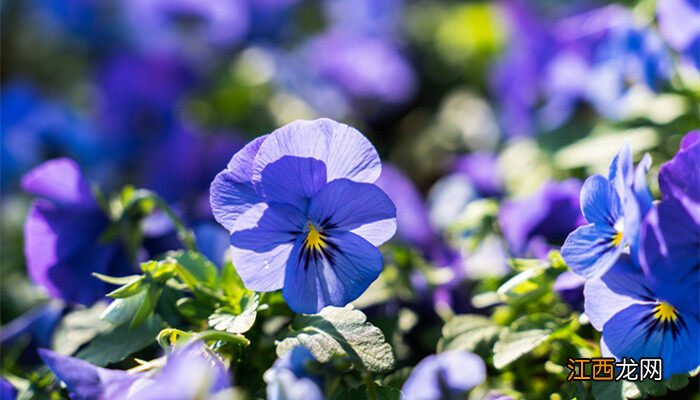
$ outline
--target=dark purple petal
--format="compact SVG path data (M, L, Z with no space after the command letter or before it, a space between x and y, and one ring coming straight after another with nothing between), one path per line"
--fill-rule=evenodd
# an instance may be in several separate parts
M247 288L256 291L270 291L280 289L285 279L285 270L295 240L305 228L307 221L301 211L292 206L278 203L266 204L261 203L253 206L239 217L232 229L231 239L232 251L232 261Z
M565 271L557 277L553 285L553 290L573 309L579 311L583 309L584 299L584 285L587 279L571 271Z
M379 275L382 269L382 254L377 248L363 238L352 233L338 231L328 236L325 251L319 254L314 250L305 249L304 237L299 237L289 258L285 274L283 295L291 309L298 313L317 313L326 306L344 306L359 297Z
M659 185L664 198L674 198L681 202L693 219L700 224L700 188L700 154L700 142L697 131L689 133L683 141L680 149L676 155L669 161L662 166L659 172Z
M375 246L379 246L390 239L396 231L396 208L390 199L380 188L373 184L359 183L344 179L338 179L327 184L312 198L307 213L309 217L323 228L329 230L329 235L336 231L347 231L358 235Z
M310 199L317 194L327 181L327 173L326 166L321 160L305 157L284 156L268 164L261 172L259 181L255 182L256 192L263 196L267 202L279 202L295 206L302 211L307 209Z
M7 380L0 376L0 399L5 400L15 400L17 395L17 391Z

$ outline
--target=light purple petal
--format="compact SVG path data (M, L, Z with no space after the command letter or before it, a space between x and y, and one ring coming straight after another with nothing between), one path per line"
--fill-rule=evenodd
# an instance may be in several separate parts
M618 312L631 305L653 301L653 295L647 287L647 283L641 271L633 265L629 258L623 257L603 276L589 279L584 287L585 305L585 312L592 324L597 330L602 331L604 324Z
M292 206L277 203L269 205L261 203L253 206L238 218L232 230L231 239L232 251L231 255L233 264L248 289L256 291L271 291L281 289L285 278L285 268L291 253L294 241L305 225L307 220L299 210Z
M232 157L226 169L217 175L211 185L210 192L210 203L215 219L230 232L236 220L240 215L253 205L262 201L261 197L256 193L251 181L253 161L261 145L267 137L266 135L257 138L249 143Z
M620 196L611 183L603 177L599 175L593 175L586 180L581 190L581 208L585 218L590 223L605 225L613 227L622 214L622 210Z
M324 186L313 198L309 205L308 214L311 219L323 226L331 225L333 230L350 231L358 235L377 247L389 240L394 234L396 230L396 208L387 195L378 186L371 184L354 182L346 179L338 179Z
M377 152L370 142L358 131L351 127L328 119L320 119L311 121L297 121L287 125L273 132L262 145L256 157L253 172L253 182L261 181L262 173L266 166L285 156L308 157L323 161L327 166L327 181L344 178L359 182L373 183L381 174L381 164Z
M612 243L616 232L611 228L604 226L592 224L580 227L571 233L562 247L561 254L563 258L572 271L587 278L591 278L603 274L615 263L622 251L622 246L616 246Z
M330 305L342 307L359 297L379 275L382 269L382 254L375 246L357 235L347 232L333 232L332 236L328 237L327 253L322 256L314 257L312 252L303 253L304 245L302 236L297 239L286 269L283 292L283 296L292 310L299 313L316 313L326 306Z
M47 161L28 172L22 179L22 188L29 193L46 198L61 204L88 207L94 207L96 204L93 197L89 183L83 176L76 162L67 158L61 158Z
M484 381L486 377L486 368L482 359L475 354L465 351L451 351L429 356L417 364L406 381L402 389L406 400L441 400L446 394L461 398L466 392Z

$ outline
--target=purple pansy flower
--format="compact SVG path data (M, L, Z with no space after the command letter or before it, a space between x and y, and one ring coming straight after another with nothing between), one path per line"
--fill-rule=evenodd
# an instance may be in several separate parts
M82 400L128 398L137 398L141 400L166 398L176 400L188 400L204 394L214 395L230 387L230 379L225 367L217 355L210 351L200 342L192 342L176 349L166 357L164 366L154 372L132 372L108 369L95 366L85 361L46 350L40 350L41 357L46 364L67 387L73 398Z
M659 31L666 43L675 50L687 57L694 63L695 67L700 69L700 3L696 0L665 0L656 2Z
M583 311L584 297L584 287L586 280L585 278L571 271L565 271L558 276L555 281L552 288L572 309L579 311Z
M584 223L583 219L579 210L579 197L581 189L581 183L577 180L571 179L561 182L549 181L542 186L540 190L530 197L520 200L510 200L504 202L499 213L499 220L503 233L509 244L512 253L517 256L535 256L539 258L545 258L552 245L562 243L568 233Z
M0 377L0 399L5 400L12 400L16 399L17 391L4 377Z
M504 191L503 177L499 169L497 157L494 153L486 151L478 151L473 153L459 157L453 161L452 167L452 171L466 176L472 182L480 197L500 197Z
M486 377L486 368L482 359L471 352L455 350L428 356L416 365L406 381L402 389L406 400L437 400L462 396L467 392L484 381Z
M32 281L46 289L51 296L71 302L89 305L103 297L109 290L108 285L93 278L91 274L95 272L113 276L124 276L132 270L124 248L119 242L102 243L101 236L111 222L93 196L90 186L73 160L62 158L45 162L29 172L22 178L22 186L24 190L39 197L31 206L24 227L24 246L28 272Z
M308 349L302 346L297 346L288 352L275 362L272 368L265 372L264 379L267 383L267 387L266 391L268 400L321 400L325 398L320 387L320 377L312 374L308 370L307 364L315 359Z
M664 199L669 198L674 198L682 204L695 221L700 222L700 189L700 172L700 156L697 155L700 151L700 130L688 132L681 142L679 151L673 159L663 165L659 172L659 185Z
M374 147L360 132L346 125L326 119L311 121L297 121L253 141L233 156L227 168L216 177L211 186L211 205L215 218L231 233L232 259L247 288L257 291L283 290L283 296L293 311L313 314L328 305L343 306L359 297L378 276L382 268L382 256L377 247L391 238L396 230L396 209L388 196L373 184L381 173L381 163Z
M21 357L21 361L32 364L39 360L36 349L50 346L53 333L60 320L63 315L65 308L60 302L51 301L32 310L4 325L0 331L0 346L6 349L10 348L18 342L23 343L24 347Z
M634 170L629 144L625 144L611 163L608 179L598 174L588 178L581 189L581 211L589 224L578 228L568 236L561 250L562 257L573 271L587 278L602 274L611 267L623 252L628 252L636 259L640 223L650 208L652 198L645 181L645 177L651 162L650 156L646 155Z

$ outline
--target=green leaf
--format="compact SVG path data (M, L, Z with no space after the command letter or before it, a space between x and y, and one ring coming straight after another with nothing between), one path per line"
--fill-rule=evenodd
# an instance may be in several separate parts
M543 293L548 292L548 288L544 273L549 267L549 263L540 261L538 264L530 265L521 272L511 278L498 288L497 292L504 302L524 301L531 299ZM524 267L521 262L520 267Z
M101 274L97 273L92 273L92 275L102 281L115 285L125 285L131 283L137 279L141 277L141 275L131 275L123 277L114 277Z
M238 304L241 300L243 296L252 292L246 289L242 280L236 271L234 266L229 262L227 262L223 265L221 283L224 294L228 297L233 304Z
M218 268L202 254L190 251L168 252L168 256L177 262L176 270L185 283L193 289L195 289L200 285L212 289L219 288Z
M360 310L355 310L351 304L343 308L326 307L319 314L309 315L298 315L292 325L293 333L277 345L277 354L281 356L294 347L301 345L309 349L316 359L323 363L330 361L334 356L348 357L353 364L358 368L374 372L384 372L392 369L395 361L391 346L387 343L381 330L366 321L366 317Z
M215 311L208 319L209 326L216 330L225 331L231 333L245 333L252 327L256 319L257 313L257 308L259 304L259 298L257 294L253 295L244 299L241 306L243 310L240 314L236 314L233 310L227 307L221 308Z
M133 296L137 294L142 291L147 289L148 285L147 281L145 276L141 275L135 278L130 282L111 292L107 294L107 296L115 299L120 298L125 298Z
M352 389L342 391L336 398L336 400L368 400L372 399L381 400L401 400L401 391L396 388L386 386L382 386L372 382L372 387L368 387L365 385L361 385ZM370 391L372 392L372 396L370 396Z
M555 318L548 314L533 314L533 315L522 317L515 321L511 326L506 328L501 332L497 341L494 346L493 351L494 355L493 362L495 367L499 369L503 368L533 350L540 345L548 340L550 336L559 326Z
M125 325L119 327L108 333L100 335L84 348L77 353L77 357L96 365L103 366L120 361L151 344L154 343L156 336L163 327L162 321L158 318L151 318L137 328L132 330Z
M480 353L484 353L484 347L491 348L490 344L493 343L504 328L496 324L488 318L478 315L458 315L451 319L442 329L442 337L438 343L437 350L440 352L452 350L465 350Z
M121 325L133 320L134 317L140 308L146 297L147 291L142 291L133 296L127 298L114 300L104 311L101 316L101 318L115 325Z
M77 351L81 346L93 339L98 335L112 330L114 326L108 322L99 318L107 307L104 302L99 302L90 308L73 311L65 315L61 320L52 337L52 349L59 353L67 355L71 355Z
M133 328L137 327L150 316L152 315L155 309L163 290L163 288L157 285L148 285L148 290L144 292L146 294L143 299L143 301L140 306L136 313L135 313L130 325L132 329Z

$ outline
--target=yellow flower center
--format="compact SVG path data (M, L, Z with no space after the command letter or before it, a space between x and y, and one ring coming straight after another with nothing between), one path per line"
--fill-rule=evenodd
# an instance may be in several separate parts
M654 309L654 317L659 320L663 322L669 321L670 322L674 322L678 318L678 314L676 309L670 304L666 302L660 302Z
M623 237L623 232L619 231L614 235L612 242L612 243L615 247L619 246L622 241Z
M326 243L324 241L325 237L319 231L314 224L309 222L308 226L309 228L304 244L307 249L311 249L316 251L320 251L322 249L326 247Z

